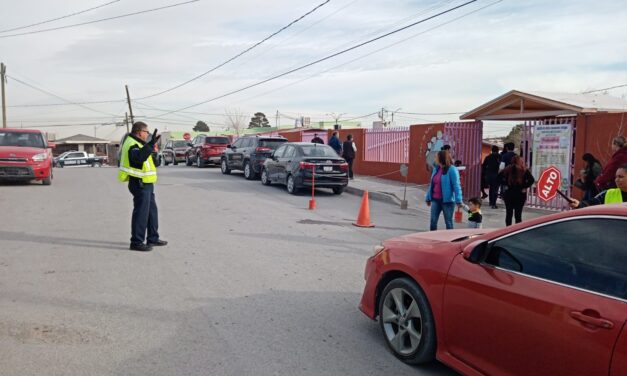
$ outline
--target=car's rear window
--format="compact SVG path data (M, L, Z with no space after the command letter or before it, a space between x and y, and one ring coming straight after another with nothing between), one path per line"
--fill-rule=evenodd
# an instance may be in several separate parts
M327 145L314 144L310 145L302 145L301 148L303 151L304 156L309 157L338 157L338 154L330 147Z
M173 141L173 147L177 148L182 147L186 147L188 142L189 141L181 140L175 140L177 141Z
M13 132L4 131L0 131L0 146L13 146L24 147L43 148L45 147L43 139L40 133Z
M205 139L205 143L212 144L222 144L226 145L230 143L228 138L226 137L206 137Z
M259 146L262 147L270 148L270 149L274 150L284 143L288 141L287 140L273 139L271 140L260 140L259 142Z

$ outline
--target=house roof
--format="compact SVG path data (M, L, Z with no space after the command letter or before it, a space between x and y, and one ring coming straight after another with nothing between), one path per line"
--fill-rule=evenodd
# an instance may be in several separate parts
M76 135L56 140L55 143L58 144L106 144L110 143L110 141L102 139L81 134Z
M584 113L609 112L627 112L627 100L602 94L594 94L531 92L524 92L516 90L512 90L460 116L462 120L474 119L479 120L513 120L536 119Z

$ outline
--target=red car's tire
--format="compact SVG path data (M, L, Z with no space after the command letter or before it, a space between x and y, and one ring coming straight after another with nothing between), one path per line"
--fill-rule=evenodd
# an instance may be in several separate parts
M389 282L382 291L379 301L379 321L383 336L388 346L395 356L404 362L410 364L424 364L434 360L437 344L433 315L428 301L422 289L412 280L408 278L398 278Z

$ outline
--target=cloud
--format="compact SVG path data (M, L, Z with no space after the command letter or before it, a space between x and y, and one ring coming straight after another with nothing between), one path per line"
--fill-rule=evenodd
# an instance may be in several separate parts
M445 112L466 111L511 89L575 92L627 83L627 23L627 10L616 1L598 0L592 8L586 0L531 1L504 1L490 8L431 31L426 30L467 12L461 10L321 64L238 94L193 109L202 112L223 113L225 107L238 107L247 112L280 110L303 114L311 113L346 112L356 115L371 113L384 106L411 112ZM1 59L8 65L9 73L76 101L124 98L124 85L128 84L134 97L149 95L185 81L219 64L262 39L321 2L304 0L261 2L249 0L235 0L227 2L204 1L165 11L77 28L16 38L0 39ZM258 48L204 78L170 93L146 100L148 104L161 108L178 108L203 101L254 83L427 16L461 1L386 1L344 0L333 1ZM31 0L10 3L2 10L15 26L65 14L94 5L77 0L45 2ZM33 109L10 108L10 120L72 120L103 115L77 107ZM176 1L124 1L71 20L77 22L170 4ZM11 82L9 89L9 104L60 102ZM89 106L124 116L124 103ZM354 62L349 61L421 32L425 33ZM470 8L475 9L492 1L484 0ZM68 128L57 131L63 135L77 130ZM431 116L438 121L454 118ZM612 94L626 94L627 90L616 90Z

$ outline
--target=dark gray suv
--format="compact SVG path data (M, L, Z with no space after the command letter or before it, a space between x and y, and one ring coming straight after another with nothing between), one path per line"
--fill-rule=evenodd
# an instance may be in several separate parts
M242 170L246 179L251 180L258 177L265 160L271 155L273 151L288 140L283 137L271 137L245 136L237 139L232 145L228 145L221 158L221 170L223 174L230 174L232 170Z

